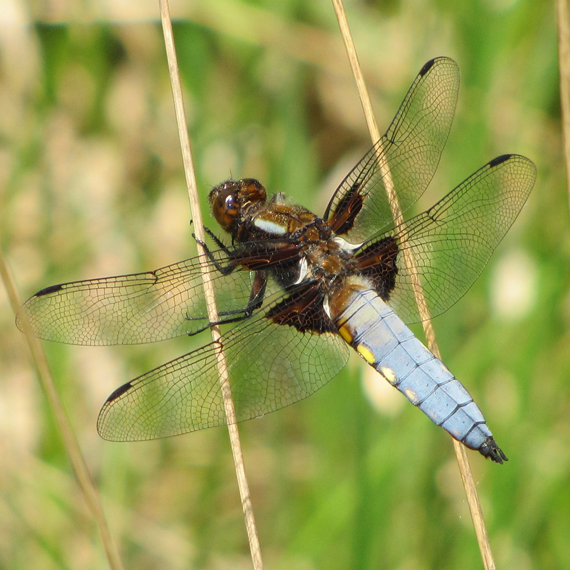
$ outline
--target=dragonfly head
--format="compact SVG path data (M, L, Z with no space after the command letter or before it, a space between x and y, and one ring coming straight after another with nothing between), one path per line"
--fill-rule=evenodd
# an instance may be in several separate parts
M249 178L236 181L232 180L225 181L211 190L209 197L212 212L216 220L225 231L232 232L239 221L241 214L248 210L253 205L261 205L265 203L266 199L266 192L264 187L259 181Z

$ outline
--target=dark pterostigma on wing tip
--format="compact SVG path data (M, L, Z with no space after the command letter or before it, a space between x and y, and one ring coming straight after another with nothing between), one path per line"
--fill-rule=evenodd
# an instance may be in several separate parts
M421 69L419 73L420 77L426 74L433 66L437 58L434 58L425 63L423 67Z
M506 161L514 155L510 154L505 154L497 157L492 160L488 163L489 167L495 167L502 163Z
M47 288L42 289L35 294L34 297L39 297L51 294L59 291L64 287L60 284L56 285L54 285L46 287Z
M482 445L479 450L482 455L486 457L499 464L501 464L509 460L493 438L489 437Z
M132 382L126 382L128 383L124 384L118 388L107 398L106 403L109 403L120 397L123 394L133 387Z

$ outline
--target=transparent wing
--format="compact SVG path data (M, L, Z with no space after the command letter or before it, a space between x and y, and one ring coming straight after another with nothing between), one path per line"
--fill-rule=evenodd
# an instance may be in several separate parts
M348 360L348 349L341 337L333 333L300 333L294 327L275 324L259 313L222 336L222 342L229 371L230 383L238 421L259 417L298 401L314 393L336 375ZM217 365L218 343L212 343L159 367L124 385L112 394L102 408L98 421L98 431L104 439L116 441L133 441L167 437L226 423ZM282 294L277 294L267 301L269 310L284 298Z
M47 340L80 345L106 345L135 344L153 342L188 334L207 325L206 311L201 278L199 257L195 257L151 272L73 282L52 286L42 290L26 301L17 319L17 325L21 328L21 312L25 313L36 336ZM216 291L219 312L245 308L247 304L252 286L252 277L249 271L235 271L229 275L223 275L208 261ZM227 264L229 258L223 250L212 253L220 264Z
M346 234L353 243L361 242L394 221L386 193L386 169L388 169L398 198L400 209L404 212L423 194L435 173L451 127L456 105L459 86L459 72L457 64L449 58L439 57L426 63L412 84L388 130L347 176L335 192L323 217L333 225L335 218L342 217L346 208L352 208L356 214L353 227L346 232L338 231Z
M489 162L427 211L413 218L389 234L395 237L401 250L407 249L413 254L414 264L408 268L404 263L401 251L398 255L396 283L388 301L400 317L408 323L420 321L412 284L414 276L419 276L432 318L444 312L463 296L480 274L492 253L513 223L523 206L534 184L536 176L536 166L528 159L519 155L502 155Z

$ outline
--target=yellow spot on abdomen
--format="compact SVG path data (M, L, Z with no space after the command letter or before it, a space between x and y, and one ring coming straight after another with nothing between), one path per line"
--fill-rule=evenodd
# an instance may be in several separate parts
M375 360L375 358L373 354L367 347L363 345L360 345L356 347L356 349L361 356L370 364L374 364Z
M340 326L338 330L343 339L348 343L351 344L353 340L353 337L349 329L345 326Z
M392 369L388 367L381 367L380 372L384 377L390 384L394 384L398 381Z
M406 395L411 402L415 404L416 403L419 401L417 396L416 392L409 388L405 388L405 390L404 390Z

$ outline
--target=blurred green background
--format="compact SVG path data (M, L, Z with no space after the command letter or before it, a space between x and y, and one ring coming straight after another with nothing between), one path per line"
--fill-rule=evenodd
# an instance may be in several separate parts
M454 126L436 178L418 207L425 208L494 156L511 151L535 160L540 175L529 202L481 278L460 303L434 322L444 361L473 393L510 462L501 467L469 452L498 567L521 570L570 568L570 336L568 207L561 148L554 3L541 1L353 0L346 7L381 131L386 128L412 79L427 60L440 54L453 57L462 69L462 85ZM153 269L189 257L195 253L157 4L153 1L24 3L12 0L0 16L0 239L24 297L57 282ZM274 569L479 569L482 565L449 438L354 358L340 376L309 400L239 427L266 567ZM371 145L330 2L310 0L207 0L171 4L197 176L204 206L209 188L229 177L257 177L272 191L282 191L320 213L336 184ZM94 428L99 407L112 391L127 380L208 340L208 335L138 347L88 348L45 344L52 371L99 489L126 568L250 569L251 565L226 429L215 429L161 441L117 445L100 440ZM0 287L0 569L106 568L98 534L76 485L67 456L4 293Z

